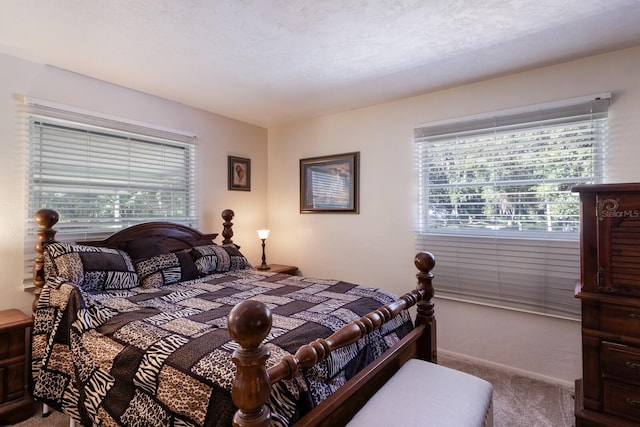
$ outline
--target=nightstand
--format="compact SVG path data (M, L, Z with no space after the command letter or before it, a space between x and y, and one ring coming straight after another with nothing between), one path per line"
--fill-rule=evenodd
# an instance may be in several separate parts
M256 270L261 271L276 273L281 273L291 275L296 275L298 271L298 267L296 266L287 265L273 264L267 264L270 268L267 270L258 270L256 267Z
M32 318L16 309L0 310L0 425L3 422L16 423L30 417L34 411L34 406L27 389L30 357L29 358L30 330L33 323Z

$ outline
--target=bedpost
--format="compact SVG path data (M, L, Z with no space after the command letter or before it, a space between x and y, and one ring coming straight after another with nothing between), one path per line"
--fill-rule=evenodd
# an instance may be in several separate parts
M33 275L33 280L35 288L32 309L35 312L37 305L44 283L44 258L43 254L45 245L55 241L54 238L57 231L52 228L59 221L59 215L57 211L50 209L39 209L34 215L34 219L39 228L36 232L37 238L35 249L37 254L32 271Z
M420 272L416 276L418 280L417 289L425 291L424 299L417 303L417 314L415 324L424 326L429 329L429 333L422 336L418 345L418 358L437 363L436 321L434 313L434 304L432 300L434 294L434 290L432 282L434 275L430 272L435 266L435 258L430 252L420 252L415 256L414 263Z
M230 209L225 209L222 213L222 218L225 220L223 224L223 230L222 235L224 239L222 243L225 244L233 244L233 240L231 239L234 234L232 228L233 224L231 221L234 216L234 211Z
M239 348L233 352L232 359L237 368L231 392L233 402L239 408L234 415L233 422L233 427L269 427L271 414L266 404L269 398L271 390L270 382L266 367L266 362L271 352L262 343L270 331L272 323L271 311L262 303L254 300L245 300L234 307L228 317L228 329L230 337L239 344Z

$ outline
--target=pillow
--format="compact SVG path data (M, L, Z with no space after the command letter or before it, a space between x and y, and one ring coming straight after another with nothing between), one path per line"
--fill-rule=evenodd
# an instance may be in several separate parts
M204 245L191 248L191 255L195 263L198 272L202 275L245 269L251 266L247 259L243 256L235 245Z
M88 291L95 290L128 289L138 286L138 276L130 256L125 252L121 250L56 242L47 245L44 252L45 260L45 277L62 277Z
M152 288L198 278L198 272L191 256L187 251L181 251L177 252L157 255L147 259L136 262L136 270L141 282L142 288Z

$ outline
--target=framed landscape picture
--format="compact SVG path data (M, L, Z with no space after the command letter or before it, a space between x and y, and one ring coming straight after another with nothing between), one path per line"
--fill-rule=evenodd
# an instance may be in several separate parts
M300 213L359 213L359 152L341 154L303 159L300 160Z
M228 190L251 191L251 160L247 158L228 156Z

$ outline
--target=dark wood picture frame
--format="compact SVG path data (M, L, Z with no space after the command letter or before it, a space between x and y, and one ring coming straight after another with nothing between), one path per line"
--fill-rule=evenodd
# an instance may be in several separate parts
M228 190L247 191L251 191L251 160L247 158L228 156Z
M359 213L359 152L347 153L303 159L300 160L300 213Z

